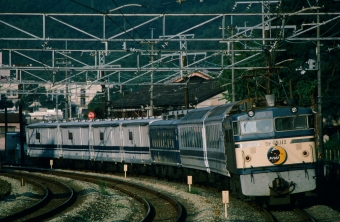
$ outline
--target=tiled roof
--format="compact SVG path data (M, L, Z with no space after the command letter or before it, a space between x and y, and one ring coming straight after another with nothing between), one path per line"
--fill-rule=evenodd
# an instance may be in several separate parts
M225 91L226 89L225 87L221 87L221 84L216 80L208 80L198 77L192 77L188 83L189 103L195 105ZM180 84L178 85L173 84L169 85L154 85L153 89L154 105L156 107L170 107L168 106L177 107L184 106L184 85ZM122 98L111 101L111 105L114 109L118 109L141 108L141 106L146 107L146 105L150 105L150 85L140 86L139 89L132 92L128 90L127 91Z

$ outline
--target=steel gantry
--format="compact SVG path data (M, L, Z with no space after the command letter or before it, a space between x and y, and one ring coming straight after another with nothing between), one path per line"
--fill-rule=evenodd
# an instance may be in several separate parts
M151 71L155 72L155 82L160 83L164 82L176 73L191 72L201 68L218 72L225 69L237 69L260 68L239 65L231 66L225 66L223 61L231 55L230 50L223 43L237 42L264 41L262 42L277 41L276 37L272 38L263 34L246 37L243 33L250 32L254 33L256 29L263 31L269 29L274 32L269 23L279 18L270 13L263 11L257 14L249 13L203 14L80 14L54 13L0 13L0 44L2 55L2 61L1 70L22 70L31 78L21 78L23 85L26 80L33 80L37 83L49 83L56 84L52 74L58 75L67 71L73 71L73 75L68 76L75 82L81 84L87 81L84 76L94 72L93 84L102 84L101 80L111 77L110 82L120 85L125 83L138 84L151 82L144 73ZM305 37L303 34L329 22L339 19L339 13L333 13L334 17L320 24L316 24L305 30L297 30L285 31L285 41L314 40L338 40L338 37ZM232 35L225 35L225 28L220 32L221 27L228 27L228 18L234 16L261 17L246 27L237 27L238 32ZM151 24L160 34L158 39L144 38L140 33ZM174 54L187 55L187 61L185 65L172 62ZM298 13L281 14L280 18L296 15L315 15L315 13L309 13L305 9ZM233 53L240 53L252 51L256 53L261 52L262 48L246 48L242 50L233 50ZM142 45L141 42L154 42L153 62L151 62L151 51L146 45ZM61 66L55 62L62 58L72 62L73 66ZM170 30L167 25L179 21L187 21L176 28L178 30ZM124 29L124 23L126 19L139 21L131 27ZM281 29L277 29L277 33L288 28L292 29L293 25L289 24L282 24ZM95 31L91 30L91 25L78 22L80 21L92 21ZM72 37L57 36L61 33L71 33ZM9 78L11 82L16 83L16 78ZM19 22L25 17L25 25ZM105 71L106 75L99 75L100 71ZM7 47L16 43L17 47ZM40 75L47 72L52 75ZM150 55L149 57L141 57L141 55ZM37 22L42 27L36 27ZM203 48L204 44L210 47ZM215 60L218 55L221 59Z
M268 50L275 49L276 53L285 50L277 48L277 41L293 41L340 40L335 36L328 37L311 35L314 30L323 25L337 21L340 17L340 13L313 13L318 7L305 8L293 13L274 14L269 11L264 10L262 5L262 11L257 13L193 14L124 14L111 12L94 14L60 13L0 13L0 47L1 51L0 74L6 77L6 82L13 84L41 84L53 86L70 82L76 85L100 85L113 86L149 84L172 84L170 80L180 74L203 70L211 73L213 78L220 78L223 70L241 70L259 68L263 68L267 66L264 62L257 67L246 65L250 61L263 56L263 45L268 44ZM288 24L286 17L301 16L327 16L327 20L320 23L311 24L307 29L296 29L296 24ZM149 27L153 27L155 34L159 38L149 38L144 30L149 31ZM230 58L236 54L243 55L249 53L238 61ZM234 26L236 32L226 33L228 26ZM60 60L73 62L69 65L61 65ZM176 56L181 60L185 57L186 63L174 61ZM230 43L243 45L243 47L236 47L230 48ZM243 17L248 19L247 25L243 27L244 23ZM153 46L152 51L147 44L141 44L150 42ZM257 41L258 47L249 44ZM18 70L21 70L21 79L18 78ZM270 30L270 36L265 34L265 30ZM26 94L20 90L17 94ZM271 24L276 21L276 25Z

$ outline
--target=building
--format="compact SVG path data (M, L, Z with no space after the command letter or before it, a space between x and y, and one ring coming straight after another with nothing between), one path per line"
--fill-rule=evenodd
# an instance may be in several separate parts
M19 113L7 113L7 132L20 132L20 128ZM0 150L5 150L5 127L6 123L5 114L6 113L2 112L0 114Z
M26 123L29 124L35 123L43 121L53 121L62 120L63 118L63 114L62 110L58 109L59 110L54 109L40 108L39 109L33 112L27 112L25 115Z
M202 71L200 72L196 71L186 77L186 79L179 77L160 85L160 84L153 86L153 102L154 106L153 109L154 115L160 115L165 112L173 110L178 110L185 109L185 91L187 91L187 97L189 109L198 108L223 104L227 102L223 97L222 93L226 92L226 87L220 83L218 79L214 79ZM133 89L124 86L121 93L122 97L118 99L110 101L111 108L109 107L111 116L116 117L136 117L149 116L150 104L150 98L151 94L150 89L150 85L142 85Z
M78 117L82 116L83 110L87 110L89 102L94 98L97 92L101 92L102 89L100 85L94 85L90 82L84 85L77 85L72 82L66 86L65 84L52 86L49 84L43 84L38 87L45 87L47 92L47 96L57 104L55 110L57 109L57 105L60 101L56 100L56 95L61 95L65 96L66 90L67 89L69 96L69 107L73 107L73 114L75 113L76 116L69 116L70 118L74 117ZM11 100L15 103L18 99L18 88L17 84L5 83L1 84L0 93L2 96L6 96L8 100ZM43 119L41 117L45 115L47 118L53 111L46 111L46 108L42 110L43 107L41 105L38 101L33 101L31 105L30 103L29 110L26 111L30 113L36 112L36 114L30 114L32 118L39 117L39 119ZM63 112L60 111L58 116L62 115ZM42 111L47 113L37 113ZM23 89L25 90L25 85L23 85ZM63 115L60 119L64 118ZM55 114L52 115L56 115L56 110Z
M153 87L153 115L160 115L164 112L183 109L186 105L184 101L185 90L187 86L188 103L189 108L198 108L223 104L227 102L223 97L222 93L226 91L226 87L221 85L218 79L215 79L208 75L208 71L195 71L184 78L180 77L176 77L163 84L155 84ZM45 87L49 99L56 103L55 110L50 110L44 109L39 102L33 101L30 105L30 109L26 115L26 120L30 123L39 120L56 120L57 114L59 119L64 119L65 116L60 117L64 111L58 108L59 101L57 99L56 95L64 95L68 92L68 106L71 111L67 118L81 118L88 112L88 105L97 94L102 92L102 86L89 81L80 85L70 81L68 84L57 85L45 84L38 87ZM149 116L150 108L150 85L142 84L132 88L125 85L119 87L106 85L106 106L108 113L107 117L128 117L135 116L140 117L145 116ZM2 83L0 90L0 94L4 95L15 103L18 98L18 89L16 84ZM115 93L120 97L112 99L109 95ZM25 91L25 84L23 88Z

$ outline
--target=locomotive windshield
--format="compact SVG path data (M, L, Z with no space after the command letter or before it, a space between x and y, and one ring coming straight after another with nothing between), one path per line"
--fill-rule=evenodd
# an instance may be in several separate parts
M241 134L245 134L260 133L268 133L273 131L273 120L271 119L263 119L259 120L251 120L241 121L240 124L240 128Z
M293 130L308 129L308 125L307 116L294 116L290 117L280 117L275 119L275 127L276 131L286 131Z

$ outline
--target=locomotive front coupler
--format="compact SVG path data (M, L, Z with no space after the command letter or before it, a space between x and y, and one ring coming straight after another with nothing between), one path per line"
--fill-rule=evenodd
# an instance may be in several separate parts
M272 187L269 187L271 191L272 192L278 195L283 195L287 194L291 192L295 189L295 184L292 180L292 182L289 182L283 179L283 178L279 176L273 180L272 183Z

